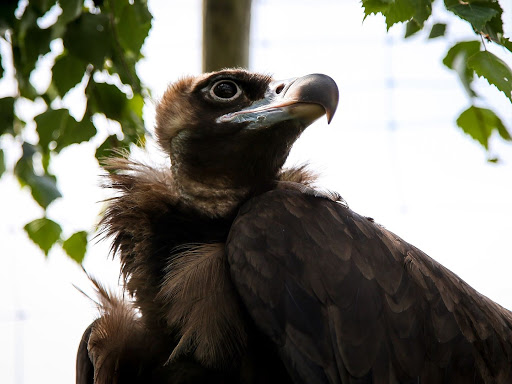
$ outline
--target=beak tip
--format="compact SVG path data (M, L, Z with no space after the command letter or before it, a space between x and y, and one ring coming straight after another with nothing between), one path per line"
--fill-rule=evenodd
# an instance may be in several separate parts
M334 116L334 113L328 112L326 112L327 122L329 124L330 124Z

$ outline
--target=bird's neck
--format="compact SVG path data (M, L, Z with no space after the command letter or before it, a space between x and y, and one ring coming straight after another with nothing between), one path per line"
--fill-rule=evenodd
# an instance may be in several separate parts
M198 176L185 171L174 165L171 169L180 199L187 205L211 217L225 217L230 215L254 192L250 186L237 184L235 181L225 178Z

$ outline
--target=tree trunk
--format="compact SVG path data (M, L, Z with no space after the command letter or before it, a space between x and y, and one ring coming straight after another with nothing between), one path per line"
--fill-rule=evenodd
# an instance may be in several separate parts
M251 9L251 0L203 0L203 58L202 67L204 72L214 71L229 67L240 67L247 68L249 63L249 44Z

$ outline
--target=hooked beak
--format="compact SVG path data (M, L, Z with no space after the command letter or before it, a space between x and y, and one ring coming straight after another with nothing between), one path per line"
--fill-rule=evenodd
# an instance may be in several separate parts
M238 123L249 122L246 128L251 129L266 128L283 121L290 120L300 120L304 127L326 114L328 122L330 124L337 107L339 94L337 86L333 79L323 74L313 74L302 77L281 81L275 81L270 84L264 98L255 102L248 108L221 116L216 121L220 123L229 122Z

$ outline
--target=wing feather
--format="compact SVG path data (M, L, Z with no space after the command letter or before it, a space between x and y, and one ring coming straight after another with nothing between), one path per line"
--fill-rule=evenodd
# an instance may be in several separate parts
M416 248L367 218L358 215L343 205L290 190L275 190L253 199L243 206L230 231L226 246L231 276L245 306L258 327L279 346L282 358L297 383L395 383L420 382L437 383L512 383L512 314L474 290L457 276Z

